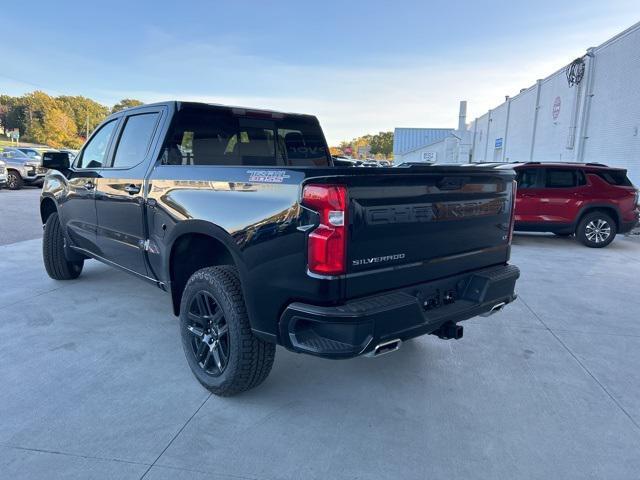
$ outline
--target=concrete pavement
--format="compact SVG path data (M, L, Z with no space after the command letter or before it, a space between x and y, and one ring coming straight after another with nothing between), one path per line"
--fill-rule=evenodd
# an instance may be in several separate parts
M584 248L572 240L538 235L516 235L512 261L522 269L518 301L499 314L465 322L465 337L459 341L445 341L429 336L408 342L396 353L375 359L330 361L294 354L278 348L273 372L261 387L234 398L213 397L193 379L182 354L176 318L172 316L168 294L92 260L78 281L52 282L43 271L39 239L0 246L0 431L0 476L13 479L63 478L200 479L459 478L526 479L636 478L640 468L640 291L640 241L619 237L609 248L598 250Z
M41 238L42 232L42 227L39 212L39 208L40 188L34 187L24 187L23 189L15 191L11 191L5 188L0 188L0 245L4 245L28 239Z

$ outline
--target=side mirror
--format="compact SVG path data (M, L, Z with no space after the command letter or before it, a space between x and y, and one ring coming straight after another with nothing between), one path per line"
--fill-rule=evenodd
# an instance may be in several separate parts
M44 152L42 155L42 167L46 169L50 169L59 171L65 173L70 167L70 163L69 154L65 152Z

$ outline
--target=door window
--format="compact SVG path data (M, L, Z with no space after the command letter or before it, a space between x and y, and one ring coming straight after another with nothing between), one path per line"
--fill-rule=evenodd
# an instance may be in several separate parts
M579 170L573 169L559 169L547 168L545 176L545 184L546 188L573 188L579 185L584 185L584 177Z
M537 179L537 169L531 168L524 169L518 169L517 174L516 180L518 189L527 189L536 187Z
M91 169L100 168L104 165L110 140L112 136L118 119L114 119L103 125L100 129L89 141L85 146L82 153L78 158L76 165L76 168L89 168Z
M132 115L127 118L118 142L115 153L112 167L117 168L130 168L137 165L143 161L148 152L159 114L156 112L146 114Z

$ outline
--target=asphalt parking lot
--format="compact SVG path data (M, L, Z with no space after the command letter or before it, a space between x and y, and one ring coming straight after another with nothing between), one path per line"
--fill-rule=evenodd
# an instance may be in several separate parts
M273 372L262 386L235 398L213 397L193 379L182 353L176 318L171 314L169 296L155 288L96 262L88 262L79 280L59 283L48 278L41 263L40 230L13 232L7 208L23 208L23 217L39 228L36 190L17 192L0 191L0 361L0 477L14 479L64 478L167 479L415 479L436 478L549 479L633 479L640 473L640 240L619 236L609 248L597 250L580 246L574 240L543 235L516 235L512 259L523 271L518 285L519 299L499 314L465 322L465 337L459 341L445 341L429 336L406 343L397 353L374 359L330 361L290 353L279 347Z

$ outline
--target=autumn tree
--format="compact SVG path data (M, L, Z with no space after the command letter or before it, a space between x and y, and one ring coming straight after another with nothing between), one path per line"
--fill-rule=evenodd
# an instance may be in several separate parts
M358 156L358 148L370 148L369 153L379 159L386 158L388 159L393 157L392 153L393 149L393 132L389 131L390 132L379 132L378 134L374 135L367 134L349 141L342 141L337 148L343 152L350 148L352 151L354 156Z
M65 111L61 103L56 99L41 91L35 91L19 97L11 97L3 96L0 100L2 107L2 122L5 129L19 128L21 139L42 144L47 144L53 147L78 147L82 140L78 138L76 125L73 120Z
M140 101L135 99L130 99L126 98L128 99L123 99L113 106L110 113L114 113L124 109L141 105L144 103Z
M74 121L77 133L85 137L93 131L95 127L105 119L110 113L109 108L91 99L81 96L58 96L56 100L65 113Z

